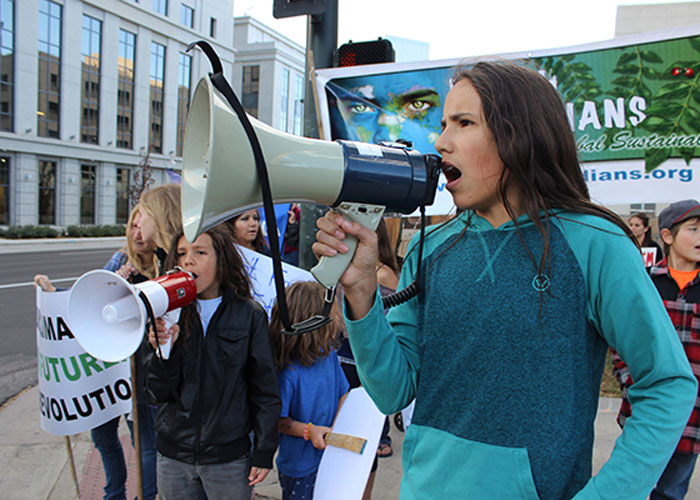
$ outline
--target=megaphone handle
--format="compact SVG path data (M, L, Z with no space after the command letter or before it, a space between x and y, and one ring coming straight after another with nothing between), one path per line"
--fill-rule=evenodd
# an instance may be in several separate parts
M343 241L349 249L347 253L337 255L332 257L322 256L318 264L311 269L311 272L318 282L327 288L335 287L350 263L354 255L358 241L354 236L347 235ZM377 228L384 212L384 206L355 203L344 202L333 209L348 220L359 223L365 227L373 231Z
M170 327L177 323L179 319L180 308L173 310L168 312L161 317L165 321L166 331L170 329ZM169 357L172 345L172 337L164 344L160 344L160 349L155 352L161 354L163 359L167 360Z

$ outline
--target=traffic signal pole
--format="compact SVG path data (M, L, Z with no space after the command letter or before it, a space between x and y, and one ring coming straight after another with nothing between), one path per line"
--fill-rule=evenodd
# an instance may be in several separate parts
M307 53L305 70L306 78L304 108L304 136L316 138L320 137L315 105L313 101L313 69L328 68L333 67L333 55L338 43L338 0L327 0L327 7L324 13L307 16ZM315 221L327 211L327 207L319 205L307 204L301 204L299 252L299 267L309 269L316 264L316 259L311 250L311 246L315 240L316 228Z

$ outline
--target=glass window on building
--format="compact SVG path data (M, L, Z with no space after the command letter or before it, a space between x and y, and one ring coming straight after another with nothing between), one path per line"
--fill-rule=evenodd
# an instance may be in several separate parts
M258 107L259 85L259 72L260 68L257 64L253 66L244 66L243 69L242 94L242 104L245 111L253 117L258 118Z
M119 42L118 70L117 109L117 127L116 146L119 148L131 149L133 146L133 111L134 101L133 101L135 82L134 77L135 49L135 41L136 35L130 32L120 29Z
M127 223L130 210L129 204L130 176L130 169L127 167L120 167L116 169L116 223L125 224Z
M151 48L150 81L150 93L149 136L149 147L151 152L159 153L163 153L163 133L162 129L163 121L164 83L165 57L165 46L152 41Z
M178 98L177 121L177 140L176 149L177 156L182 156L187 115L189 107L191 80L191 71L192 57L188 54L180 52L179 57L178 86Z
M0 157L0 224L5 225L9 225L9 209L10 205L9 201L10 187L9 183L10 179L10 158L6 157Z
M60 118L59 114L60 104L60 77L61 53L62 5L49 0L39 0L38 35L38 100L37 113L38 117L37 134L41 137L59 138Z
M296 75L294 107L293 128L293 133L297 135L303 135L303 129L304 97L305 90L304 85L305 84L304 79L301 75Z
M285 68L282 71L281 91L280 100L280 118L279 129L286 132L288 131L288 114L289 92L290 71Z
M193 28L194 24L194 9L191 7L183 3L181 6L181 24L190 28Z
M39 162L39 224L56 224L56 182L57 164L55 161L41 160Z
M0 0L0 130L11 132L14 130L13 126L14 104L14 0Z
M167 0L153 0L153 10L156 12L165 16L167 16Z
M95 217L96 211L95 207L96 203L96 182L95 178L96 168L94 165L87 165L83 164L81 167L81 180L80 203L80 224L95 224Z
M637 212L645 212L656 213L656 203L638 203L630 205L630 213Z
M98 144L99 122L99 95L101 51L101 21L83 14L82 35L81 70L82 91L81 96L81 143Z

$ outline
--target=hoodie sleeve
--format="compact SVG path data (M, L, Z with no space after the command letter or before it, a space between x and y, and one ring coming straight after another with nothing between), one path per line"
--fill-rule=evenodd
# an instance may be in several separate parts
M351 347L361 382L381 412L388 415L402 410L415 398L420 363L419 350L417 339L417 326L416 297L390 310L385 316L378 289L373 307L365 317L358 320L349 320L345 314L345 322ZM399 282L398 289L402 290L413 281L415 265L417 255L414 251L403 265Z
M636 381L628 390L633 416L626 421L623 432L618 438L608 461L577 495L575 499L645 499L662 473L678 442L696 400L697 384L679 339L655 287L646 273L638 250L619 228L598 218L577 215L578 223L567 223L563 230L580 265L587 287L587 315L589 320L626 363L629 373L621 374Z

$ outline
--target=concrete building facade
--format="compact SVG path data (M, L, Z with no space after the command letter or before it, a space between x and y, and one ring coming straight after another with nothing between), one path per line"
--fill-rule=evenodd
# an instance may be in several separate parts
M185 52L189 43L204 39L214 47L222 62L225 75L240 97L243 89L243 67L259 65L258 118L279 128L284 112L289 123L285 130L294 132L295 78L303 77L304 49L254 20L234 21L232 0L0 0L0 226L35 224L62 226L74 224L112 224L125 222L143 171L139 166L148 161L154 186L171 181L168 173L180 170L185 121L190 98L198 80L212 70L206 57L200 50ZM289 111L280 109L285 90ZM236 40L241 40L241 57L237 56Z

